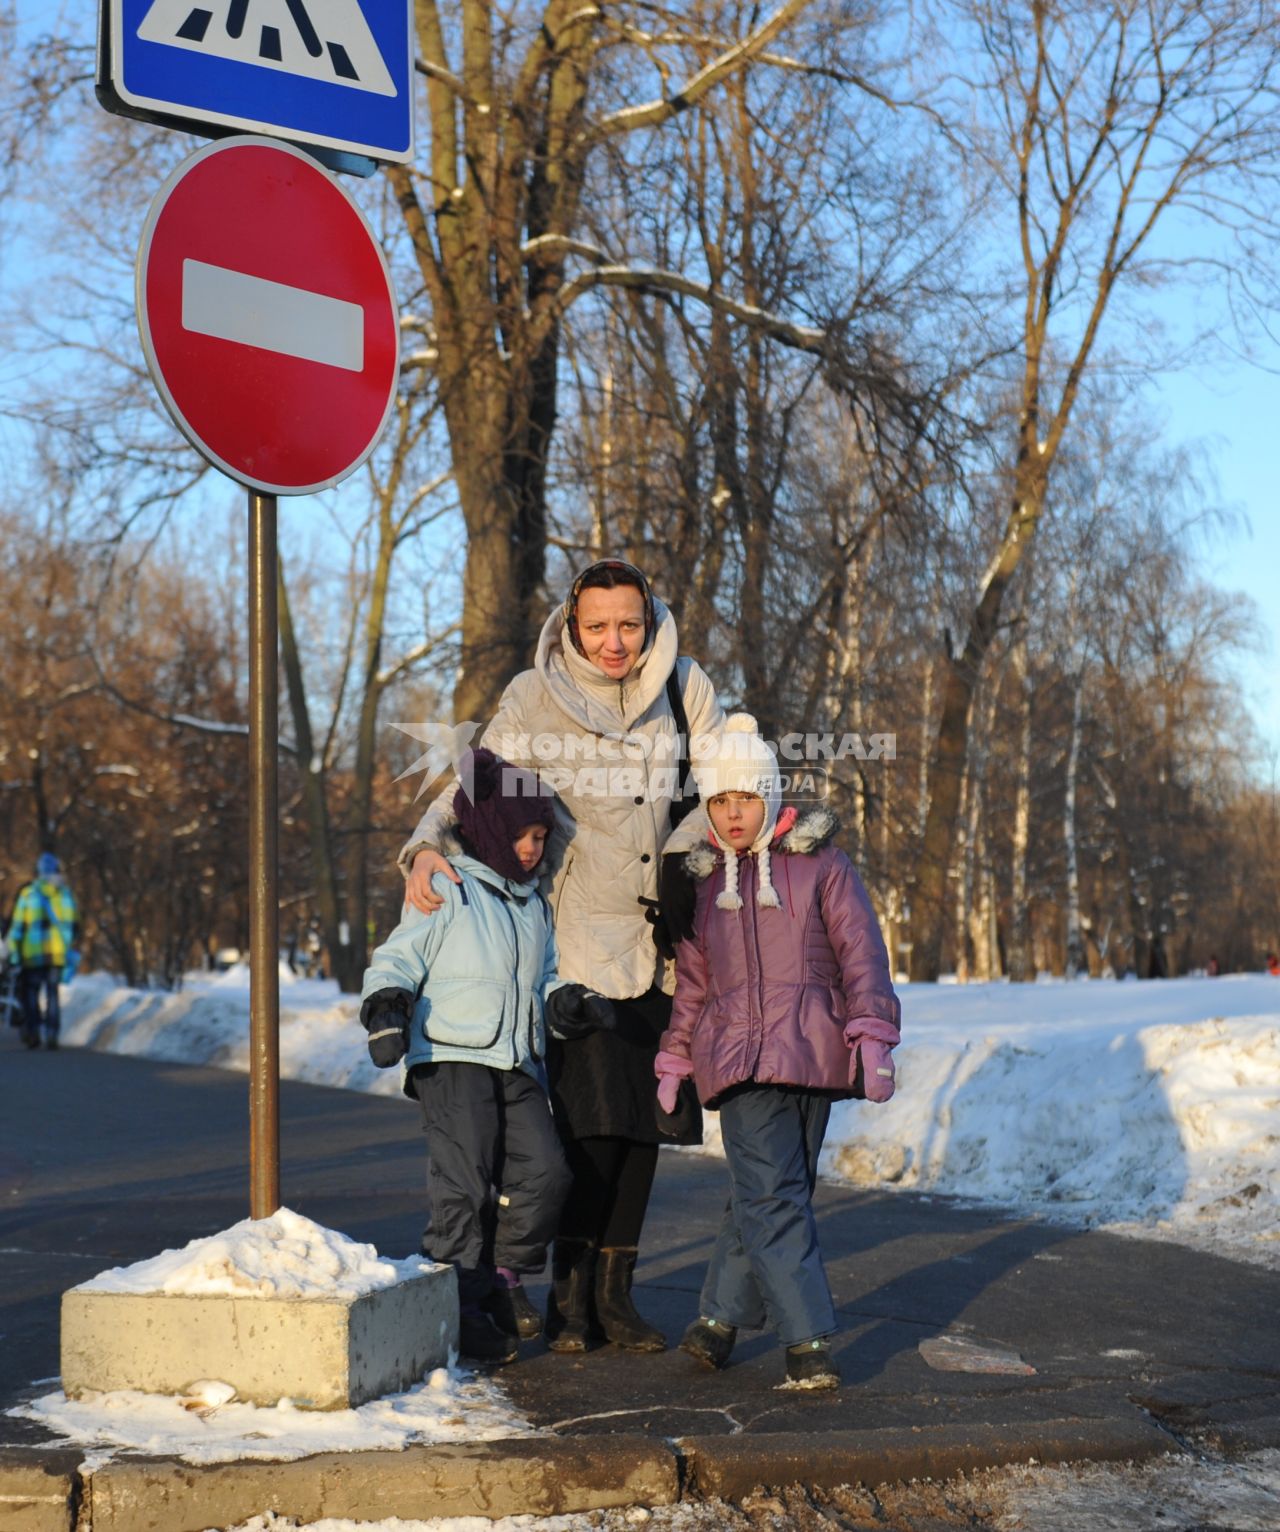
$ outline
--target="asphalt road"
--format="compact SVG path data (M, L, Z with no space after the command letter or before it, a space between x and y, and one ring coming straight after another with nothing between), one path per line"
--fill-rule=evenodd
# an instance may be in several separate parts
M1117 1422L1153 1421L1180 1439L1229 1450L1280 1445L1280 1275L1173 1246L1018 1221L920 1196L869 1194L824 1184L817 1197L823 1246L843 1328L837 1350L845 1387L827 1396L778 1392L782 1357L770 1336L747 1337L725 1373L707 1373L679 1353L642 1357L606 1347L579 1359L554 1356L532 1341L502 1383L535 1421L567 1433L650 1433L663 1437L755 1434L760 1443L856 1430L961 1425L999 1434L1082 1421L1102 1439ZM0 1409L53 1384L58 1370L58 1304L61 1291L107 1267L133 1262L226 1227L248 1214L248 1093L245 1075L74 1050L26 1053L9 1032L0 1048ZM425 1151L415 1108L405 1102L285 1082L281 1087L282 1200L290 1208L397 1257L415 1250L425 1219ZM668 1150L662 1157L637 1284L639 1305L675 1339L696 1311L698 1286L726 1192L725 1168L714 1159ZM0 1446L32 1441L41 1428L0 1415Z

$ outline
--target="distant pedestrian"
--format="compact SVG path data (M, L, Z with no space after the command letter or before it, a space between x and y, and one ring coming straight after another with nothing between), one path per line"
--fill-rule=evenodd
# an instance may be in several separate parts
M1273 977L1280 977L1280 958L1273 952L1267 954L1266 965L1266 970L1269 975Z
M35 880L20 889L8 926L8 962L18 970L19 997L22 1010L22 1038L28 1049L38 1049L43 1031L46 1049L55 1050L59 1047L60 1020L59 983L70 981L78 968L79 914L73 895L62 876L61 865L55 854L43 852L37 862Z
M776 760L748 715L739 714L711 741L697 742L694 771L711 820L711 833L688 851L684 866L698 882L694 935L676 947L677 986L671 1023L655 1061L660 1106L671 1111L682 1079L692 1076L703 1106L717 1108L732 1189L701 1293L699 1318L685 1331L680 1348L710 1367L726 1366L739 1328L773 1327L784 1344L787 1384L807 1388L836 1387L840 1379L827 1344L838 1325L821 1257L811 1201L832 1100L854 1097L886 1102L895 1090L891 1050L899 1040L900 1010L876 916L850 859L831 842L838 824L828 809L780 812L780 780ZM693 831L683 825L666 844L667 856L690 845Z
M1216 954L1211 954L1206 965L1206 975L1210 977L1215 977L1219 976L1221 971L1219 959Z
M459 786L453 804L461 853L450 858L455 877L437 873L432 883L444 903L432 917L406 904L400 924L374 953L364 979L362 1015L372 1059L380 1068L407 1063L406 1093L421 1103L428 1145L431 1222L422 1248L432 1259L454 1265L460 1290L460 1353L475 1361L501 1363L516 1357L518 1337L536 1335L542 1324L521 1286L520 1275L541 1272L571 1178L551 1111L544 1062L548 1024L561 1038L577 1037L614 1023L610 1003L582 985L560 982L550 907L535 886L553 816L552 802L533 775L481 748L471 756L471 787Z

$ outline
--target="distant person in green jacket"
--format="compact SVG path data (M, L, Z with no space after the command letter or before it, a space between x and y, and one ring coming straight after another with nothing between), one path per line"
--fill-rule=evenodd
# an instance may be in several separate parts
M75 900L63 877L58 857L46 851L38 858L35 880L20 889L8 927L8 962L19 970L19 998L22 1011L22 1037L27 1049L38 1049L42 1030L47 1050L57 1050L60 1027L59 983L70 981L78 966L79 916Z

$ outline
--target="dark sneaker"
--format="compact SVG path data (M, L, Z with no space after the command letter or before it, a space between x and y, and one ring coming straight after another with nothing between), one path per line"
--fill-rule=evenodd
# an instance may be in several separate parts
M46 1039L45 1048L49 1051L56 1051L60 1048L56 1037L51 1036Z
M477 1311L460 1315L459 1338L459 1355L462 1360L491 1365L497 1365L513 1361L519 1353L515 1336L506 1334L487 1313Z
M700 1362L717 1370L724 1368L727 1364L735 1342L737 1331L735 1327L713 1319L699 1317L686 1330L679 1344L680 1349Z
M786 1382L780 1386L785 1388L810 1390L831 1389L839 1387L841 1379L825 1339L817 1338L786 1348Z

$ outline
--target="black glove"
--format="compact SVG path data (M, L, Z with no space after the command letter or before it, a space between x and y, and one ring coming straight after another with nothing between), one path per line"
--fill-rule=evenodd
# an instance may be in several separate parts
M389 988L377 992L367 998L361 1007L360 1020L368 1033L368 1049L371 1060L379 1068L388 1068L398 1064L408 1051L408 1033L415 997L408 991L397 988Z
M674 1111L668 1113L655 1097L656 1128L663 1137L687 1146L701 1144L703 1135L702 1120L702 1110L697 1096L695 1083L691 1077L680 1080Z
M675 961L675 944L671 938L666 920L662 915L658 901L642 897L638 900L644 907L644 918L651 927L654 945L662 958L668 961Z
M553 991L546 997L545 1008L549 1027L554 1036L565 1041L576 1040L595 1031L613 1031L616 1025L616 1015L612 1004L607 998L577 983L568 983Z
M662 856L660 864L658 914L653 920L655 945L664 957L674 960L676 944L694 936L695 928L697 882L685 866L685 853L671 853Z

